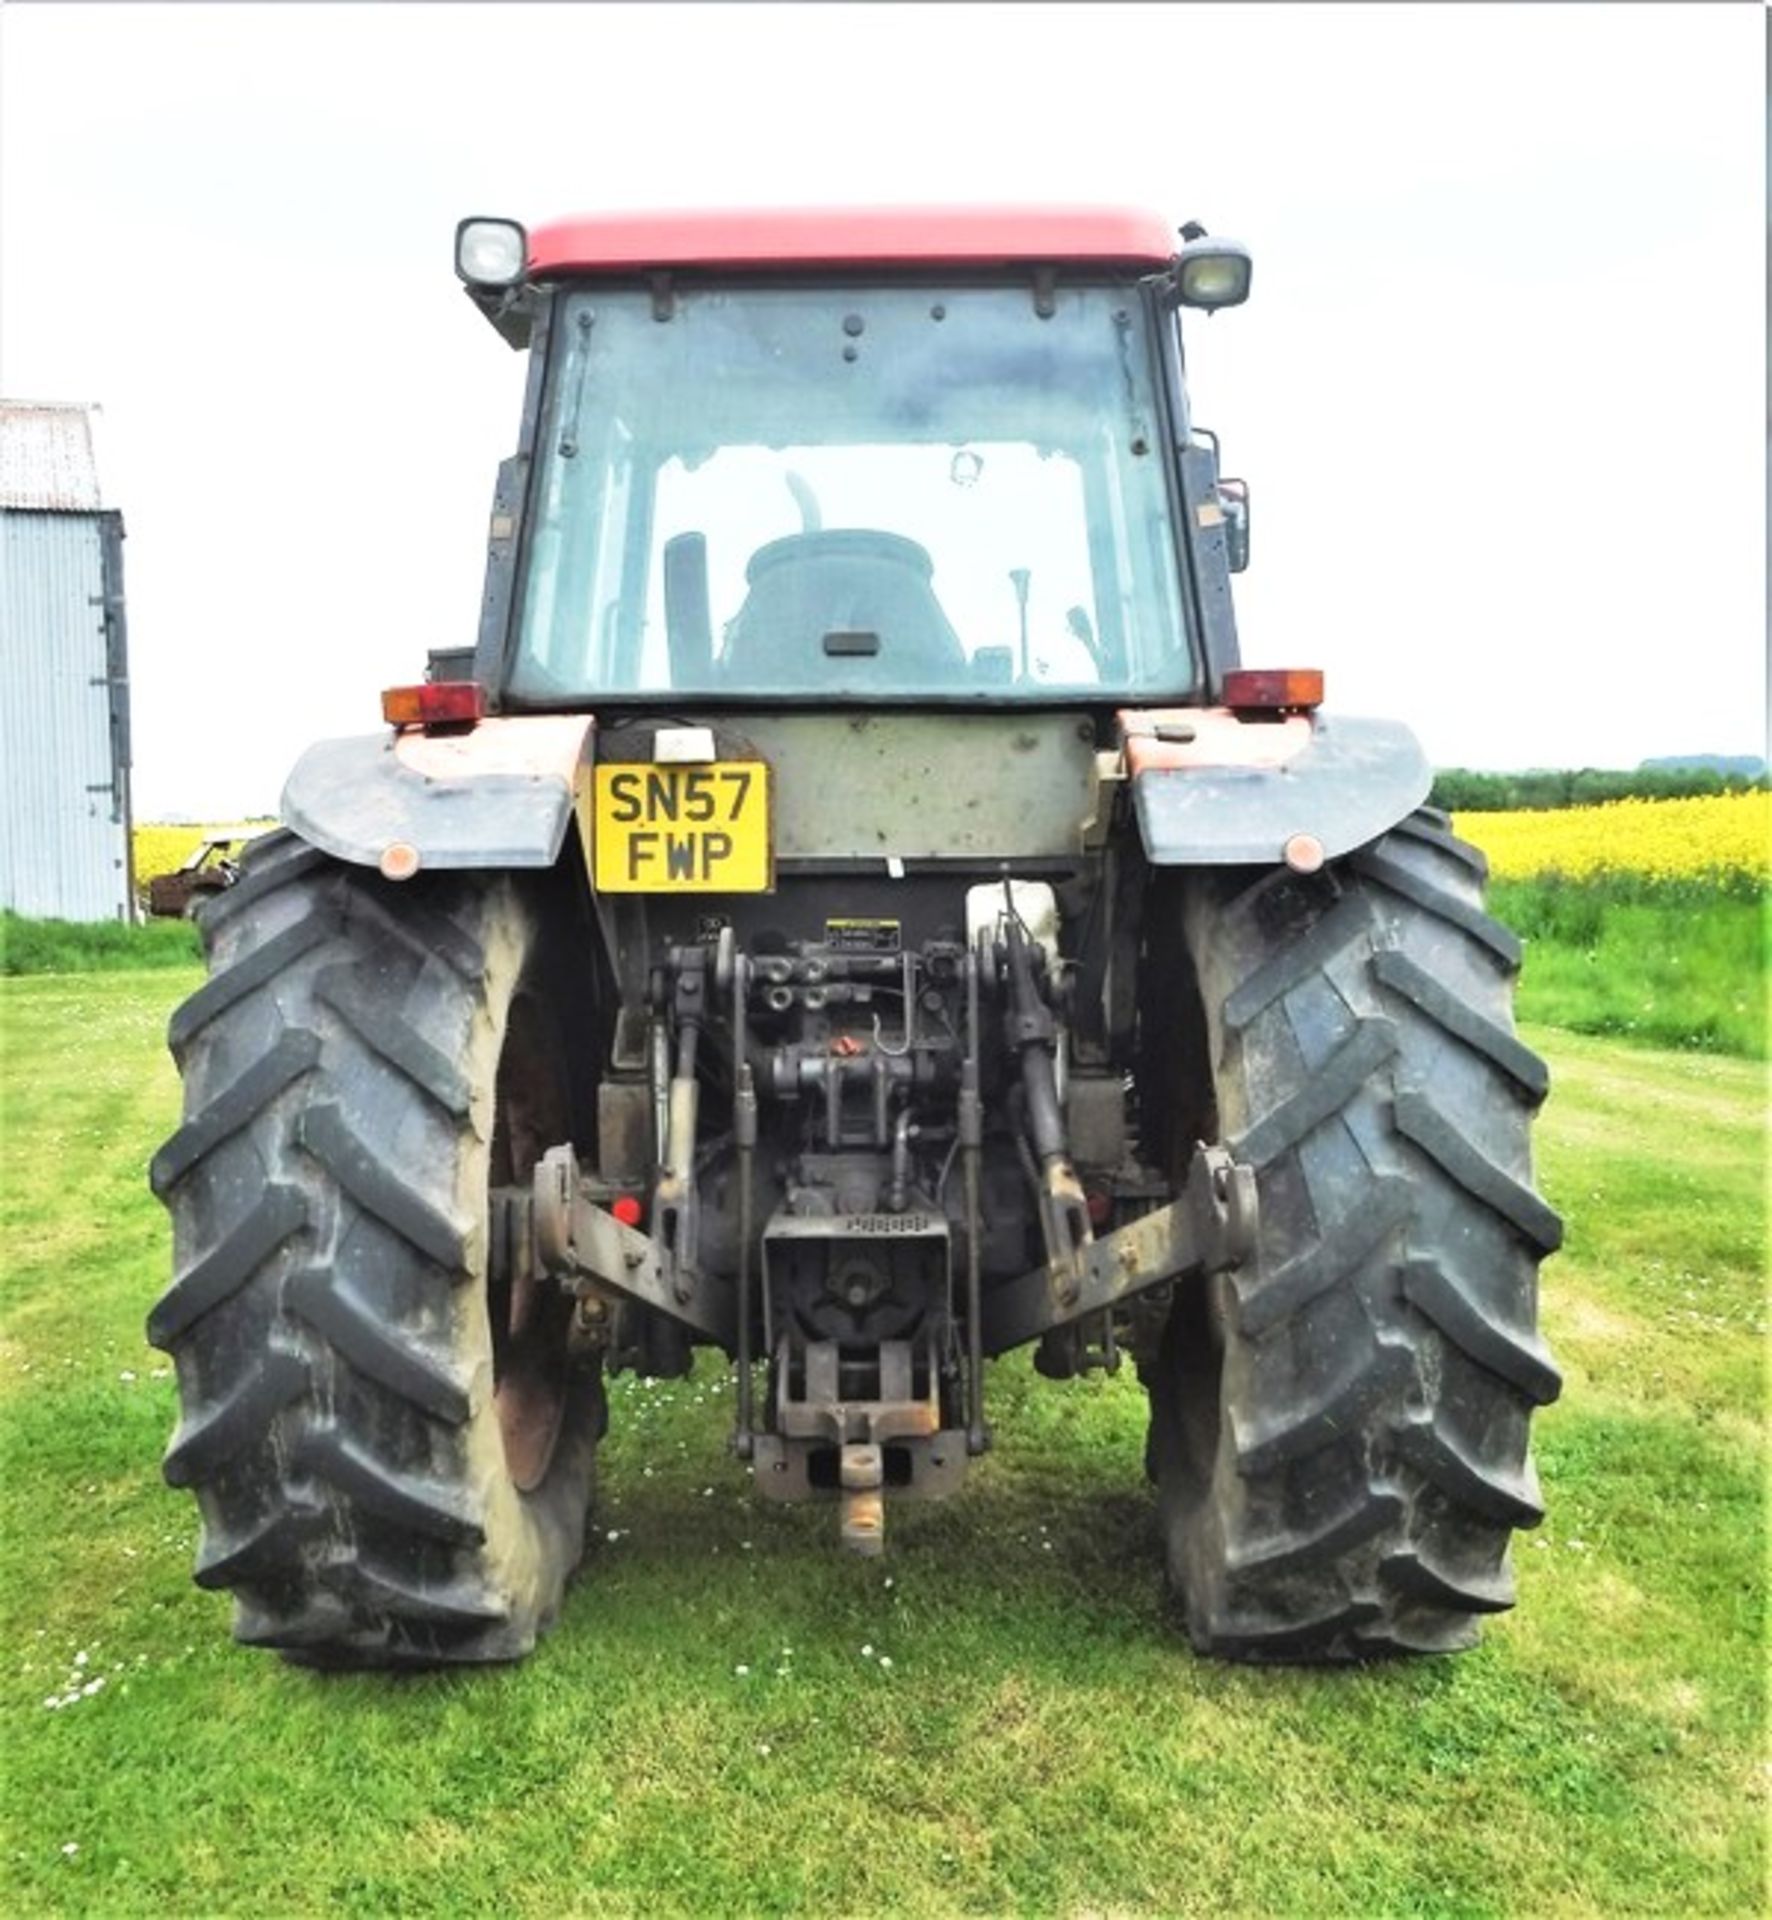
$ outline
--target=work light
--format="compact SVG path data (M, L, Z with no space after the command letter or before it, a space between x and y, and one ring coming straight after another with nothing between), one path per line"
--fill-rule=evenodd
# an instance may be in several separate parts
M1186 243L1179 256L1178 295L1180 305L1210 310L1242 304L1248 297L1252 271L1252 258L1248 250L1236 242L1214 237L1203 237Z
M471 216L459 222L456 231L455 260L458 277L471 286L499 287L512 285L522 278L526 261L527 243L524 227L512 220Z

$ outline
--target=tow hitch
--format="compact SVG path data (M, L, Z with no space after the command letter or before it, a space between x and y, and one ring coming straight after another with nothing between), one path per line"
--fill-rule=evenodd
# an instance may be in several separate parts
M922 1295L933 1272L948 1293L949 1223L936 1215L908 1212L777 1218L764 1230L763 1350L772 1356L767 1430L747 1435L757 1491L770 1499L828 1498L839 1502L844 1545L863 1554L879 1554L884 1540L884 1497L940 1498L958 1489L974 1451L967 1419L966 1344L951 1319L931 1315L914 1336L853 1345L839 1337L795 1339L783 1307L811 1272L840 1274L855 1304L888 1312L894 1286ZM1150 1289L1175 1280L1198 1281L1238 1264L1253 1244L1256 1227L1255 1174L1219 1148L1200 1146L1177 1200L1085 1245L1069 1270L1048 1264L985 1293L980 1347L992 1356L1050 1331L1120 1309ZM580 1298L582 1327L608 1326L610 1305L626 1302L666 1316L737 1356L739 1335L734 1291L693 1268L655 1238L614 1218L581 1170L570 1144L543 1155L530 1189L504 1189L497 1195L494 1264L508 1272L549 1275Z

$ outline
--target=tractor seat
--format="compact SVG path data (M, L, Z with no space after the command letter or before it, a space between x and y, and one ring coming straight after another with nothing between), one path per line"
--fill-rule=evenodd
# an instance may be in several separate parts
M873 529L836 529L796 534L770 542L755 552L746 566L747 596L726 632L722 672L733 688L807 688L832 685L960 682L967 672L966 655L933 590L931 557L920 544L899 535ZM827 634L876 634L878 650L832 656L824 644Z

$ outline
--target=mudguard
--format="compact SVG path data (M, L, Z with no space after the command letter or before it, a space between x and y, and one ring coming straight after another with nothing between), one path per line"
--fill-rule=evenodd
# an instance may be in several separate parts
M595 726L589 715L490 718L461 733L388 732L322 741L306 750L284 787L280 810L282 821L306 841L343 861L377 867L391 845L415 849L422 869L547 868L559 857Z
M1350 852L1383 834L1427 799L1433 772L1410 729L1394 721L1315 714L1250 720L1224 709L1131 710L1120 715L1127 775L1146 855L1153 865L1278 864L1293 835L1314 835L1328 860Z

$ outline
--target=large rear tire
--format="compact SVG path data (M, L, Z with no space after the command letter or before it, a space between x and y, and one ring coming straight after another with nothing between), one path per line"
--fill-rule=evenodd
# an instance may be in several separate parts
M1546 1089L1545 1067L1514 1035L1511 1006L1519 943L1481 909L1482 855L1452 836L1445 815L1424 809L1375 844L1319 876L1233 874L1190 878L1177 905L1199 989L1220 1138L1258 1174L1260 1245L1241 1270L1178 1293L1160 1348L1145 1367L1152 1412L1149 1445L1170 1577L1199 1650L1230 1658L1323 1661L1405 1651L1450 1651L1475 1643L1478 1617L1511 1606L1510 1533L1543 1518L1527 1444L1530 1413L1558 1393L1559 1377L1536 1333L1537 1264L1560 1243L1560 1220L1531 1188L1528 1124Z
M426 875L398 887L277 833L256 846L239 883L203 908L212 977L173 1017L169 1039L185 1081L185 1122L154 1158L151 1182L172 1213L175 1281L149 1317L149 1338L176 1359L183 1416L164 1463L168 1481L194 1490L204 1521L196 1580L235 1593L235 1636L314 1665L420 1665L517 1659L551 1622L582 1547L604 1405L598 1371L571 1358L565 1297L488 1284L489 1187L524 1177L542 1150L571 1133L570 1043L537 897L505 875Z

